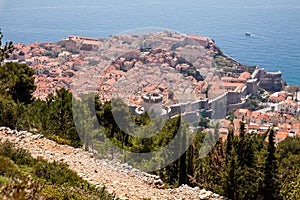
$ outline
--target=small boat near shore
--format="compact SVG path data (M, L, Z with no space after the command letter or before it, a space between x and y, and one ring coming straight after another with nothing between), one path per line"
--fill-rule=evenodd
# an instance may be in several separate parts
M249 32L245 32L245 36L250 36L253 35Z

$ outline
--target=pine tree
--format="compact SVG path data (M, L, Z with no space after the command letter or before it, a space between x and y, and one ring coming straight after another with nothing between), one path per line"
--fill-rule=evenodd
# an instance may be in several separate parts
M20 102L23 103L28 104L32 102L32 93L35 91L36 87L34 84L34 70L32 69L28 66L24 64L13 63L11 63L13 62L7 63L0 67L0 94L1 94L11 95L12 99L16 102Z

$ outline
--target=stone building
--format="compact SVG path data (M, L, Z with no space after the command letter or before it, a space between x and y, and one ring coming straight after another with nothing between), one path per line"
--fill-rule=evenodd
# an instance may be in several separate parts
M260 86L268 91L277 92L281 90L283 86L282 79L282 75L281 71L277 72L267 72L263 69L260 69Z
M299 113L299 110L297 102L291 99L286 99L288 100L283 101L278 104L278 112L283 114L287 114L296 115Z

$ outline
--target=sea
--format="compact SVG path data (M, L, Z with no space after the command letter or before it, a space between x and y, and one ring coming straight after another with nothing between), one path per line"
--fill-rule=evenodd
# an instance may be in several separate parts
M169 29L180 33L201 35L214 39L217 45L222 48L224 52L242 63L249 65L257 65L269 71L282 71L284 80L290 85L300 85L300 0L294 0L191 0L76 0L0 0L0 27L5 36L3 41L10 40L15 43L54 42L72 35L103 38L131 30L140 29L146 27L155 27L163 29ZM252 36L246 37L244 32L251 32Z

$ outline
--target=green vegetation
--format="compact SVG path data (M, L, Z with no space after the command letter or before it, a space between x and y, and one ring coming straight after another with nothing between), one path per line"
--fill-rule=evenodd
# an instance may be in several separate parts
M104 187L100 188L96 188L81 178L74 172L68 169L66 164L56 162L52 163L49 163L39 158L37 159L32 158L28 152L22 149L16 149L12 143L8 142L0 143L0 199L12 199L16 200L31 199L53 199L57 200L74 199L80 200L95 199L95 200L102 199L114 199L114 197L106 192Z
M102 157L111 158L121 155L123 160L129 163L151 168L151 167L164 165L165 160L172 155L177 158L172 164L151 173L159 175L170 188L185 184L202 187L233 199L298 199L300 192L300 138L289 138L280 143L276 148L274 141L275 132L272 127L263 135L245 132L245 125L241 122L239 135L234 135L233 130L229 129L228 138L224 144L219 138L217 125L213 133L202 133L201 129L195 133L191 132L187 124L178 117L167 120L164 124L161 120L153 118L153 113L147 113L140 116L131 116L126 105L121 100L113 100L102 104L94 94L83 95L79 99L75 99L70 92L64 89L57 90L56 94L50 95L46 101L34 100L30 97L34 87L33 73L29 66L10 63L0 66L0 126L7 126L14 129L27 130L43 134L47 137L60 143L79 147L83 145L87 149L91 148L101 153ZM11 199L38 199L42 197L49 199L108 199L113 198L105 192L103 188L97 189L85 182L61 163L48 163L40 159L34 159L25 151L21 149L15 149L11 143L0 144L0 198L7 197ZM123 151L142 153L149 152L154 152L170 144L170 148L165 151L156 153L150 160L135 157ZM250 99L249 105L257 107L256 103L262 100L260 96ZM1 61L9 52L6 47L1 47ZM207 127L209 122L202 120L199 125ZM175 137L179 138L178 142L170 143ZM185 145L191 143L186 152ZM129 131L135 136L125 134ZM209 154L203 157L203 151ZM115 116L121 117L116 122ZM77 111L73 115L72 108ZM208 148L213 145L212 151Z
M193 177L192 185L199 185L205 188L233 199L288 199L286 198L294 199L299 193L299 152L300 138L289 138L281 143L276 149L274 141L274 132L271 127L264 135L258 135L254 133L245 133L243 123L241 123L240 134L234 137L232 129L229 131L227 141L223 144L220 140L206 158L200 158L197 152L193 157L193 174L189 175ZM197 136L194 140L194 146L196 153L203 140ZM205 134L198 134L203 138ZM269 142L264 142L267 137Z
M0 90L3 96L4 95L10 95L15 102L18 102L27 104L31 102L31 94L35 91L36 87L34 84L34 70L30 68L26 65L25 64L11 63L6 63L5 65L1 66L0 71Z
M216 65L216 67L221 68L229 68L233 67L233 64L231 60L229 60L222 56L216 56L214 59L214 61Z
M246 109L250 109L248 110L253 111L265 108L264 106L258 104L262 103L267 102L267 97L263 97L260 95L253 95L249 97L246 101L245 105L243 107Z
M2 46L3 33L1 32L1 28L0 31L0 64L4 59L8 58L13 51L14 49L13 44L10 40L10 42L6 42L5 45Z

